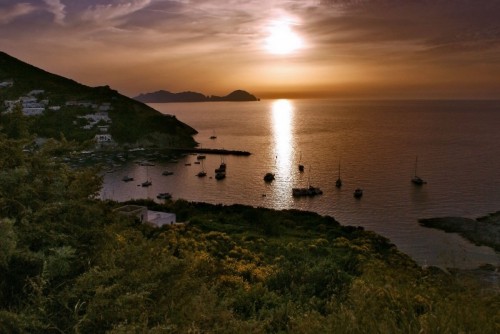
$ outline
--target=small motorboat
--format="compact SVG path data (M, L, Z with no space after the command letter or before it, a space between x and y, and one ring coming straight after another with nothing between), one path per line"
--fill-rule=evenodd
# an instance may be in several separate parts
M265 182L272 182L275 178L275 174L269 172L265 174L264 179Z
M357 198L361 198L363 195L363 190L360 188L356 188L353 194L354 197Z
M225 172L217 172L215 176L215 177L217 180L221 180L225 178L226 176Z
M133 181L134 179L133 177L126 175L127 176L123 176L122 181L127 182Z
M172 197L172 195L170 193L166 192L164 193L159 193L157 196L158 199L171 199Z

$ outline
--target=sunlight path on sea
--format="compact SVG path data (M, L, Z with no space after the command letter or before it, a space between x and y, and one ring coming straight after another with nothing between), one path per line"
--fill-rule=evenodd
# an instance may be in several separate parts
M290 183L288 179L292 172L293 136L294 112L294 106L289 100L281 99L273 102L271 106L272 120L273 150L272 148L274 163L273 171L276 175L275 186L273 190L274 194L273 198L279 201L280 206L288 207L293 199L289 196L291 192Z

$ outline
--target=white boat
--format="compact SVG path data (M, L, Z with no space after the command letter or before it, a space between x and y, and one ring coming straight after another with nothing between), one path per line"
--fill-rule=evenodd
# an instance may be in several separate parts
M416 185L422 185L428 183L425 181L417 175L418 155L415 161L415 168L414 175L411 180L412 183Z
M127 182L133 181L134 179L133 177L126 175L127 176L123 176L122 181Z

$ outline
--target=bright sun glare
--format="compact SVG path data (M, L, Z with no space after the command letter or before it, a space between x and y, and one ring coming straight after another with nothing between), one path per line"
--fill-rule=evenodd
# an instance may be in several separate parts
M269 27L269 35L266 40L266 48L270 53L277 54L289 54L295 51L303 46L303 41L292 29L289 22L283 21L276 22Z

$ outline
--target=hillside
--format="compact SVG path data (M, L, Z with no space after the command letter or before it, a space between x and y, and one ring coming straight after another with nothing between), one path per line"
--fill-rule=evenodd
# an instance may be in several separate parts
M187 91L188 92L173 93L165 90L161 90L156 92L141 94L133 98L144 103L162 103L185 102L204 102L227 101L233 102L254 101L260 100L253 95L243 90L236 90L225 96L206 96L202 93Z
M174 116L164 115L152 108L140 102L120 94L108 86L96 87L85 86L75 81L43 70L19 60L5 53L0 52L0 111L7 110L6 101L27 105L21 98L35 100L30 103L44 109L43 113L38 114L34 117L30 117L29 125L32 132L42 137L53 137L57 139L63 134L65 138L81 141L92 139L99 132L98 128L85 119L85 115L103 112L108 113L109 119L98 124L109 126L108 132L117 144L131 144L146 142L158 146L191 146L195 144L192 137L196 132L193 128L177 120ZM37 109L27 107L22 110L26 114L26 110Z
M498 291L434 268L422 269L386 239L358 227L342 226L333 218L295 210L277 211L240 205L214 205L176 200L160 204L145 200L129 203L145 206L152 210L176 213L178 224L157 229L115 211L124 204L94 199L102 180L93 170L72 168L51 158L62 142L25 155L22 143L0 137L0 282L0 333L340 333L499 333Z

